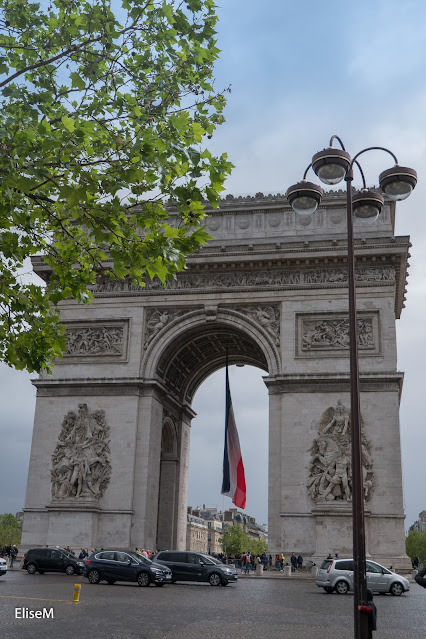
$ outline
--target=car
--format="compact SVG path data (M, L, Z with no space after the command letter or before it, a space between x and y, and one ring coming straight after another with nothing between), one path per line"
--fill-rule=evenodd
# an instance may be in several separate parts
M2 576L6 574L8 569L7 562L5 558L0 557L0 576Z
M84 570L84 564L73 555L65 549L44 547L45 548L32 548L24 553L22 568L27 570L28 574L34 574L38 571L41 574L48 572L63 572L70 576L76 574L81 575Z
M345 594L354 588L354 563L353 559L326 559L322 563L318 571L316 585L323 588L328 593ZM366 567L367 587L377 593L390 593L395 596L399 596L410 589L410 583L406 578L393 572L374 561L366 560Z
M155 557L155 561L170 568L172 572L172 582L183 581L207 582L214 586L225 586L232 582L237 582L238 578L237 570L232 566L226 565L217 559L213 557L203 553L183 551L171 551L160 551Z
M124 581L135 582L142 587L147 587L152 583L160 587L167 583L172 583L172 573L170 569L165 566L154 562L138 553L128 550L124 551L111 549L109 550L103 550L94 552L90 557L84 560L85 568L84 575L91 584L97 584L103 580L112 585L117 581Z

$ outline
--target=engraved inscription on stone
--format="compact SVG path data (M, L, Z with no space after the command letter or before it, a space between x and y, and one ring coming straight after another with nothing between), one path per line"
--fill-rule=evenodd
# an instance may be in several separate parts
M318 435L309 451L311 455L308 471L307 488L310 496L316 503L327 502L350 502L352 498L351 440L351 417L340 399L335 408L329 407L322 415L318 430ZM365 501L370 501L375 487L375 479L371 449L371 444L362 431L362 464ZM363 427L361 419L361 428Z
M87 404L78 404L78 415L73 411L69 411L64 418L57 445L52 456L51 482L52 498L57 499L90 500L99 500L103 495L109 483L111 474L109 428L105 419L105 412L101 409L89 413Z
M118 356L123 356L125 348L124 331L124 326L122 324L112 326L98 325L83 327L67 327L66 331L67 343L65 356L103 356L107 355Z

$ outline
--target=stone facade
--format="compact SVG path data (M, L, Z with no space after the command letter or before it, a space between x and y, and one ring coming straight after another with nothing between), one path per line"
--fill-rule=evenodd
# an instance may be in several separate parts
M413 525L411 526L409 530L415 530L421 532L426 532L426 511L422 511L419 515L419 519L415 521Z
M269 391L269 552L299 550L306 557L319 558L329 553L352 554L351 479L346 440L350 419L325 430L338 406L350 407L348 340L347 248L344 193L337 191L324 197L321 207L309 217L295 215L283 196L226 197L206 221L212 240L188 260L188 269L164 289L159 281L147 281L145 288L126 281L112 281L99 272L92 305L82 307L71 301L60 305L69 338L66 357L55 365L54 375L36 380L37 399L24 520L23 545L120 546L159 548L186 548L188 466L193 397L199 385L214 371L224 366L227 347L230 364L250 364L263 370ZM355 224L358 336L366 482L371 482L366 497L366 540L368 553L385 565L406 565L399 431L399 405L403 376L397 369L395 323L404 305L410 238L394 236L395 203L387 202L379 220L366 228ZM79 405L86 405L89 415L102 415L105 447L101 452L107 471L102 489L97 489L99 462L92 461L97 424L92 422L74 454L58 461L55 451L63 435L63 421L71 413L78 414ZM56 496L52 497L52 474L60 470L72 486L68 490L55 483ZM40 258L33 258L35 271L47 279L50 271ZM177 215L171 210L172 225L180 224Z
M208 527L205 520L188 513L187 516L187 525L186 548L189 551L207 553L208 547Z

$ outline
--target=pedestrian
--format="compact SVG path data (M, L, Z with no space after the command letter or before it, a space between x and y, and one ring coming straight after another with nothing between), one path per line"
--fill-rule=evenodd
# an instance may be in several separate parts
M18 550L15 544L11 547L10 552L10 567L13 568L14 564L14 562L18 554Z
M285 558L284 554L282 553L280 553L280 571L282 571L284 570Z
M303 557L300 552L297 558L297 569L301 572L303 569Z
M375 605L373 601L373 592L368 587L367 592L367 605L359 605L358 609L362 612L368 614L368 639L372 639L373 635L372 636L373 631L377 630L377 610Z
M418 556L415 556L412 561L412 565L413 569L414 569L418 570L419 566L419 560Z
M297 557L295 553L296 552L292 552L291 557L291 572L296 572L297 568Z
M250 572L251 562L251 558L250 553L246 553L246 559L244 567L244 572L245 574L249 574Z

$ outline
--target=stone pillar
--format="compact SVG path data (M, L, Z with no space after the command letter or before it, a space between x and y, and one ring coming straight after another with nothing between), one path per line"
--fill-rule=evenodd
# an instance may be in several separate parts
M133 484L133 513L130 547L143 547L156 550L157 542L157 522L161 449L161 443L163 420L163 406L160 395L156 392L155 387L146 385L142 391L139 404L138 417L138 427L136 436L135 455L135 466Z
M181 428L179 442L179 463L177 483L176 485L177 493L176 500L177 510L176 508L175 548L179 550L186 550L187 511L188 489L189 467L190 441L190 433L191 421L195 414L189 407L185 407L182 411L181 416Z

